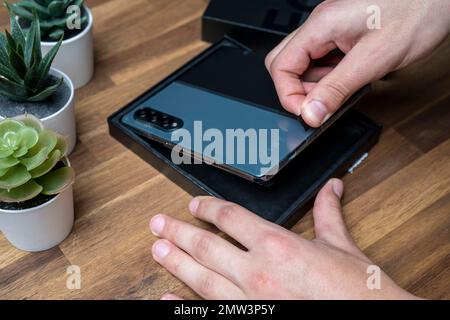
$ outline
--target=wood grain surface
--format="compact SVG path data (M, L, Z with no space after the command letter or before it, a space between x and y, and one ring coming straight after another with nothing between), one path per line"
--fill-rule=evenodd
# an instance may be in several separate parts
M0 234L0 299L158 299L165 293L171 292L189 298L196 298L195 294L152 260L151 246L155 239L148 230L148 221L157 213L166 213L212 230L211 226L194 220L186 209L191 197L157 171L109 136L106 118L208 46L201 39L201 16L207 4L207 0L86 0L93 11L95 22L96 73L92 82L77 92L76 109L78 132L78 145L71 159L77 173L75 188L76 223L73 232L60 246L46 252L31 254L14 249ZM389 79L375 84L375 90L359 104L358 109L385 126L381 139L368 158L354 174L345 176L346 191L344 202L345 217L352 234L365 253L406 289L420 296L437 299L450 298L450 43L448 39L436 52L408 69L390 75ZM75 264L81 269L81 290L70 290L66 288L67 268ZM314 237L312 216L310 212L291 230L308 238ZM4 8L0 10L0 27L8 24Z

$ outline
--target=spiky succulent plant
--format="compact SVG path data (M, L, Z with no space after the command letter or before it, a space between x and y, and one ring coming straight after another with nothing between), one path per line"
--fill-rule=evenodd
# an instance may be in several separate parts
M43 101L53 94L63 82L63 77L57 81L50 82L49 70L54 59L62 43L62 38L43 58L41 52L41 46L39 26L39 21L34 13L34 19L31 24L29 29L25 32L18 23L12 14L10 6L6 4L10 12L10 26L11 32L5 30L5 34L0 33L0 95L4 96L12 100L22 102L26 101L33 102Z
M72 168L62 164L67 152L67 144L64 137L52 131L45 129L39 119L29 114L12 119L5 119L0 122L0 201L14 203L23 202L35 198L40 194L49 195L57 195L72 183L74 179L74 172Z
M79 18L81 27L87 22L87 17L85 14L78 18L78 13L81 13L81 10L84 0L23 0L11 5L11 6L14 13L22 20L31 22L33 19L33 9L37 12L40 22L40 28L42 39L48 38L53 41L57 41L69 31L67 22L75 21L75 19ZM77 13L67 9L71 6L76 6L80 9Z

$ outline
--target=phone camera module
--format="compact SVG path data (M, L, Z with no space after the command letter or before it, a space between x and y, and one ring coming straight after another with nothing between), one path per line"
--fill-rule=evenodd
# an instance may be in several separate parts
M175 117L153 109L147 107L136 111L135 116L136 119L148 125L155 127L160 130L166 131L170 131L178 129L183 126L183 122L179 119Z

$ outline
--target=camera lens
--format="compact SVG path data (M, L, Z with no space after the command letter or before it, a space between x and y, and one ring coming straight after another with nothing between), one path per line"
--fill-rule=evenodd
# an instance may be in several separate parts
M170 115L164 113L157 110L154 110L148 107L139 110L135 112L135 117L141 121L154 126L160 129L169 131L183 126L183 122L179 119Z

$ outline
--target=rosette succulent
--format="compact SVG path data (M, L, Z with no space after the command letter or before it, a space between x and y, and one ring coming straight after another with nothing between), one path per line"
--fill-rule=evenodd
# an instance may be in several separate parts
M39 26L39 21L34 13L34 18L29 29L25 32L18 23L12 14L10 5L6 4L10 12L10 17L11 33L6 30L4 34L0 33L0 95L4 96L12 100L20 102L36 102L45 100L55 92L63 82L63 78L59 79L55 82L50 81L49 71L52 63L62 43L62 38L43 58L41 54L41 46Z
M68 166L65 160L67 149L67 144L64 137L52 131L45 129L39 119L30 115L26 115L12 119L5 119L0 122L0 202L22 202L33 199L41 194L49 196L58 194L71 185L74 179L74 169Z
M76 21L74 20L79 18L81 27L87 23L87 17L85 14L78 18L78 14L81 13L81 8L85 0L23 0L11 5L11 6L14 13L23 21L28 21L31 23L33 20L33 9L37 12L40 22L40 28L42 39L48 38L53 41L58 41L68 30L68 22ZM75 6L79 8L76 12L69 9L71 6Z

